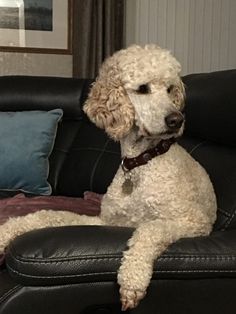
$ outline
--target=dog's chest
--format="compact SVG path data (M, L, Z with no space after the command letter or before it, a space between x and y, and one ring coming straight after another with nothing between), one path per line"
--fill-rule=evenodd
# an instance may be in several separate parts
M167 153L151 160L147 164L140 167L134 168L131 172L132 189L124 192L124 184L126 177L123 171L120 167L107 192L103 199L101 217L107 224L136 227L138 224L155 219L170 219L174 220L181 215L185 217L188 212L193 209L192 205L200 201L202 206L206 211L209 206L209 194L213 194L213 189L208 176L203 168L182 148L177 145L173 145Z
M170 203L171 193L171 187L169 182L174 180L174 168L170 173L163 168L158 161L153 160L147 164L147 165L133 169L129 174L125 174L122 169L119 169L103 200L102 209L102 218L110 224L119 225L135 226L141 222L139 221L145 221L157 218L165 218L168 210L168 204Z

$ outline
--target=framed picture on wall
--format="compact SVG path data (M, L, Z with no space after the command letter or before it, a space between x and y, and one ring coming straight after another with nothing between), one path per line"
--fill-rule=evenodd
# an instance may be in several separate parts
M27 52L40 53L72 54L72 10L73 0L0 0L0 51Z

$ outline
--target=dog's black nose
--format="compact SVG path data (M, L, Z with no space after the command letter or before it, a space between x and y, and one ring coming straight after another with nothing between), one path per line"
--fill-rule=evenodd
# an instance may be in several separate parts
M169 129L174 131L175 130L179 130L182 125L184 121L184 116L179 112L174 112L166 116L165 120L166 124Z

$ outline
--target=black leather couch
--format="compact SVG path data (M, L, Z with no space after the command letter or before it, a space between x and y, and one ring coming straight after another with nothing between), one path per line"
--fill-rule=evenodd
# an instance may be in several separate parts
M167 251L155 262L153 277L147 295L137 308L129 312L140 314L233 314L236 310L236 152L236 104L234 92L236 85L236 70L203 74L194 74L183 77L187 94L186 119L186 131L180 142L207 170L213 182L218 200L218 217L211 236L191 239L182 239L169 247ZM14 240L8 250L5 263L0 269L0 314L96 314L120 313L119 288L116 282L116 273L119 266L122 253L133 230L128 228L85 226L70 226L58 228L51 228L28 233ZM120 162L119 144L110 141L104 133L89 122L82 112L81 107L86 97L91 81L67 78L31 77L0 77L0 110L5 111L30 110L36 109L47 110L60 107L64 110L64 118L59 127L54 149L50 159L50 172L49 179L55 195L80 196L87 190L104 193Z

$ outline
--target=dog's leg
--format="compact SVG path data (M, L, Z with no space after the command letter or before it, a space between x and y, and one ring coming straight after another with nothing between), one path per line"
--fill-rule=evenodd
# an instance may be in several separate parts
M65 211L41 210L40 211L23 216L19 217L11 218L2 225L0 227L0 252L1 254L4 250L13 239L18 236L29 231L42 228L49 227L69 225L101 225L103 224L102 220L98 217L89 216L83 215L79 215L71 212Z
M164 250L172 243L183 237L190 237L209 233L211 228L210 225L203 226L196 222L196 224L192 222L183 219L178 221L166 221L157 220L145 223L139 226L135 231L128 243L129 248L124 254L120 268L118 272L118 282L120 286L120 291L122 306L122 310L125 310L136 307L141 299L145 296L147 288L151 279L154 260L161 255Z

